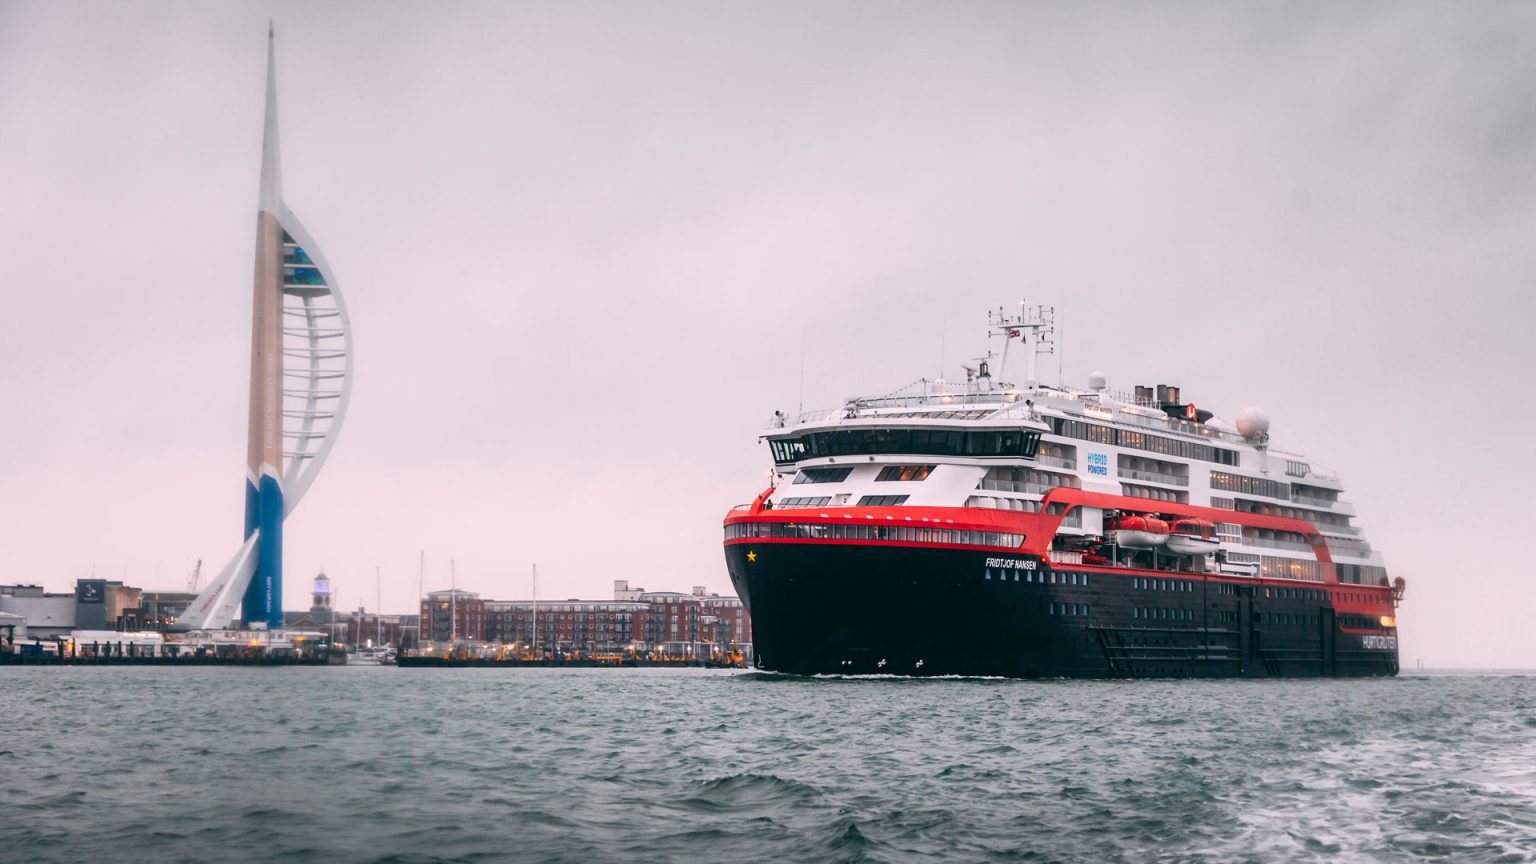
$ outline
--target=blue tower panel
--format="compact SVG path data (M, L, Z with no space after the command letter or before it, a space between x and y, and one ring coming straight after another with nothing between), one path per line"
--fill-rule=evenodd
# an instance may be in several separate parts
M263 473L257 498L257 526L261 532L256 547L256 568L243 598L242 616L247 626L263 621L270 630L282 627L282 560L283 492L276 478Z
M260 528L258 576L267 586L266 619L269 628L276 629L282 627L282 537L284 514L283 492L276 478L265 474L261 477L260 512Z

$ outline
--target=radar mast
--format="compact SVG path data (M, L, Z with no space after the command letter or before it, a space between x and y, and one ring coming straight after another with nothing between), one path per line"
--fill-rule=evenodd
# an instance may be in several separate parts
M1037 367L1038 355L1055 353L1055 311L1053 306L1036 305L1032 307L1020 299L1018 315L1007 315L1002 307L989 314L989 336L1001 336L1004 341L998 372L1000 377L1006 373L1009 344L1015 339L1021 340L1026 366L1024 388L1033 390L1039 386Z

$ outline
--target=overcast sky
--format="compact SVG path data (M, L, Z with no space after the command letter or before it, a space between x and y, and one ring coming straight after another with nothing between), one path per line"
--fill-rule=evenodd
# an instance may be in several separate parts
M536 560L542 598L608 597L615 577L655 590L730 589L720 546L723 514L763 489L771 460L756 436L776 408L814 406L936 375L985 350L985 310L1026 297L1057 306L1063 325L1060 375L1070 384L1101 368L1116 387L1167 382L1228 419L1249 404L1269 409L1275 443L1342 472L1367 536L1409 586L1400 614L1403 665L1536 665L1532 368L1536 260L1536 5L1526 3L1168 4L892 3L0 3L0 577L65 589L91 573L145 587L183 588L193 560L216 572L241 541L251 291L267 18L276 19L285 198L332 262L352 312L357 355L353 408L329 464L286 525L285 606L304 609L312 576L324 566L346 606L374 605L374 567L382 567L385 611L414 609L418 549L427 551L427 590L447 587L452 557L460 586L497 598L527 597Z

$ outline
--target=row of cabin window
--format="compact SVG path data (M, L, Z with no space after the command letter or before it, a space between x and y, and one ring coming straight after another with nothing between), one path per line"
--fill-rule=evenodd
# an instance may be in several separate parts
M1324 598L1324 591L1320 590L1286 587L1266 587L1264 596L1281 599L1293 599L1320 600Z
M1048 604L1048 614L1056 615L1077 616L1086 616L1090 614L1089 604L1065 603L1053 603Z
M1193 610L1185 609L1156 608L1142 607L1133 607L1133 618L1148 620L1176 620L1193 621Z
M832 501L831 496L809 496L807 497L792 497L781 499L775 506L782 509L811 508L826 506ZM911 497L908 495L866 495L857 500L857 506L896 506L904 504Z
M1229 492L1257 495L1285 500L1290 499L1290 484L1267 479L1238 475L1217 471L1210 471L1210 484L1211 488Z
M1306 520L1320 526L1334 526L1351 527L1351 518L1340 514L1299 507L1288 507L1275 504L1244 499L1235 499L1213 496L1210 503L1213 508L1233 510L1241 512Z
M1315 559L1299 559L1265 555L1260 557L1259 564L1260 575L1269 578L1278 578L1317 582L1324 581L1319 562Z
M1338 599L1347 602L1360 602L1365 603L1374 601L1380 599L1364 592L1355 592L1347 591L1338 593Z
M1345 563L1335 563L1336 571L1339 581L1345 583L1369 585L1388 585L1388 575L1385 567L1370 565L1357 565Z
M809 458L898 454L953 456L1035 458L1041 433L1030 429L969 430L961 429L927 428L923 429L842 429L808 433L799 437L770 440L770 447L776 464L787 464Z
M1337 490L1300 483L1293 483L1292 488L1293 495L1302 496L1313 499L1331 502L1338 502L1341 493Z
M1382 625L1380 619L1368 616L1364 616L1353 614L1346 614L1339 617L1340 626L1353 629L1381 629Z
M1165 590L1185 592L1192 592L1194 583L1184 580L1155 579L1143 577L1133 577L1133 589L1154 590Z
M1123 496L1173 503L1185 504L1189 502L1188 492L1171 490L1130 483L1121 483L1121 489Z
M1134 430L1120 429L1066 418L1052 417L1051 421L1054 433L1061 436L1105 444L1227 465L1238 465L1238 455L1236 451L1196 442L1164 437Z
M989 546L1008 548L1016 548L1023 544L1026 535L1019 533L978 531L903 525L796 523L735 523L725 526L725 539L767 538L883 540L887 541Z
M1264 587L1264 597L1275 599L1296 599L1320 601L1326 599L1327 592L1321 589L1296 588L1283 586ZM1367 602L1369 598L1365 594L1357 592L1339 592L1336 599L1347 602ZM1219 583L1217 587L1218 593L1225 594L1235 594L1238 586L1226 583Z
M1266 618L1267 623L1272 624L1295 625L1315 625L1318 617L1314 615L1291 613L1267 613Z
M1018 582L1083 586L1088 586L1088 573L1044 571L1021 571L1015 570L1011 581ZM996 579L1000 581L1008 581L1009 571L999 568L995 571L991 568L987 568L984 572L984 580Z

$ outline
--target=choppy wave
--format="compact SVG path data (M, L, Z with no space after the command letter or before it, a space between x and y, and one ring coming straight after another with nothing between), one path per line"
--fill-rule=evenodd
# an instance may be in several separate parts
M1372 681L1112 682L873 678L853 680L691 670L128 669L8 669L0 678L0 849L34 862L109 860L456 862L494 861L653 862L708 860L859 861L1536 861L1536 678L1502 675L1424 676Z

